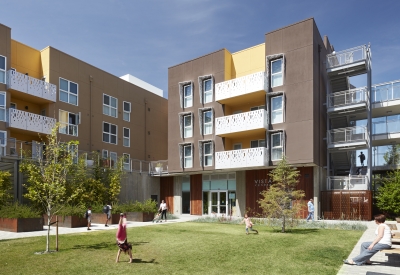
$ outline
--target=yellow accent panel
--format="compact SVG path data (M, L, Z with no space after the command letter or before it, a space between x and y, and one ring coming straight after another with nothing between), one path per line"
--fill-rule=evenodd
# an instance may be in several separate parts
M229 51L225 49L225 73L224 80L226 81L231 79L232 72L232 63L233 65L232 57L231 53Z
M252 107L257 106L263 105L265 104L265 100L266 92L264 91L257 91L257 92L246 94L240 96L219 100L218 102L222 104L226 104L224 105L229 107L230 108L225 110L231 110L232 113L237 110L241 110L244 112ZM225 115L230 115L226 113L225 113Z
M46 81L49 82L50 78L50 47L47 47L41 51L41 60L43 75L44 76L46 77Z
M11 67L16 69L18 73L19 72L24 74L27 73L31 76L35 78L41 79L43 75L42 71L41 62L40 51L14 40L11 40Z
M265 44L263 43L243 50L232 54L232 63L233 61L231 72L231 78L237 78L243 76L261 71L265 71Z
M250 148L251 144L250 141L254 140L258 140L265 139L265 130L261 130L263 131L259 131L252 133L249 132L251 131L247 131L248 135L246 136L239 136L241 135L235 136L231 136L231 138L226 137L225 140L225 151L233 150L233 145L239 143L243 144L242 145L242 149L246 149Z

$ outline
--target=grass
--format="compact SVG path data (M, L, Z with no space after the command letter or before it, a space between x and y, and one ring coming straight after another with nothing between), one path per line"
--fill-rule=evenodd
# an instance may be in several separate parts
M128 272L138 274L328 274L336 274L363 232L333 229L294 229L289 233L280 233L265 226L255 226L259 234L245 235L244 225L187 222L183 223L170 223L154 226L128 228L128 239L133 245L134 264L128 264L129 256L121 253L120 263L115 263L117 248L115 241L116 230L86 232L59 236L60 252L48 254L37 255L33 253L45 250L45 237L39 237L0 241L0 254L3 258L0 268L0 274L128 274ZM52 246L54 247L54 236L52 236Z

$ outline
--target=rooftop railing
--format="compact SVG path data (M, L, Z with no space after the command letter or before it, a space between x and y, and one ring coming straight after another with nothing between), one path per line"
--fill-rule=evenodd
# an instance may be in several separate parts
M372 86L372 102L383 102L393 100L400 100L400 80L399 80L391 82L385 83L384 83Z
M368 104L369 100L369 95L368 90L365 86L361 88L353 89L336 93L329 94L327 102L328 102L328 108L341 107L364 102Z
M342 51L334 53L328 54L326 58L326 68L328 69L353 63L358 61L365 60L367 56L366 50L366 46L364 45Z
M367 176L355 176L352 175L348 176L332 176L327 178L327 190L369 190L369 181Z
M7 71L7 85L8 89L12 89L38 97L49 100L49 101L56 102L56 97L57 89L56 85L40 80L18 72L11 70Z
M369 142L368 131L367 133L367 128L362 126L356 126L352 127L342 128L330 130L328 132L328 145L334 144L338 144L343 143L343 144L348 143L363 141Z

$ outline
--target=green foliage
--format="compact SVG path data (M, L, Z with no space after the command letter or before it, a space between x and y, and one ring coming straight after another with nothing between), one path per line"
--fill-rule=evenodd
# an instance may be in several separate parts
M83 205L73 205L67 204L69 205L65 205L57 214L60 216L82 216L82 214L88 209Z
M299 172L288 164L285 158L283 158L278 165L269 175L271 178L273 183L268 190L261 191L262 198L258 202L264 213L268 218L281 220L281 231L285 233L286 223L289 220L294 223L295 218L299 213L302 207L298 201L304 197L304 190L295 190L298 180Z
M16 203L3 206L0 210L0 217L3 218L37 218L41 217L41 213L28 206L20 204L16 202Z
M113 210L116 209L115 212L118 213L135 212L156 213L158 209L157 207L157 203L150 199L146 199L143 203L138 201L132 202L131 201L123 204L113 204Z
M383 157L386 162L387 165L396 165L400 164L400 144L394 144L390 146L390 151L386 152Z
M9 171L1 171L0 169L0 207L12 201L13 199L12 191L13 187L13 183L11 177L11 175Z
M379 188L377 196L377 205L379 209L388 213L389 214L400 215L400 170L396 169L388 173L387 177L382 179L382 186Z

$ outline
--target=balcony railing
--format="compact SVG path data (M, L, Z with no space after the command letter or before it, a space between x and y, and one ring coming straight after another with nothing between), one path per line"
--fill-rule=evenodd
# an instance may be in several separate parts
M215 169L224 169L237 168L252 167L267 166L267 148L261 147L257 147L259 148L254 148L237 150L217 152L215 154Z
M369 181L367 176L332 176L327 178L327 190L369 190Z
M242 95L264 90L266 90L267 77L265 72L259 72L237 78L227 81L219 83L215 85L215 100L217 101Z
M246 112L228 116L220 117L216 118L215 123L215 129L216 135L220 135L225 134L245 131L259 129L267 129L267 112L264 110L256 110L254 111Z
M400 80L399 80L391 82L375 85L372 87L372 102L383 102L393 100L400 100Z
M367 106L369 101L369 96L368 89L365 87L362 88L359 88L341 92L330 94L329 93L327 101L328 105L328 108L332 108L343 107L352 105L360 103L367 103Z
M328 147L333 148L331 147L336 147L336 145L354 143L361 142L366 144L369 143L369 139L368 135L367 128L362 126L355 126L353 127L341 128L328 131Z
M20 129L46 134L50 134L51 130L55 125L56 119L27 112L15 109L9 108L8 111L8 127Z
M328 69L345 65L357 62L358 61L365 60L367 56L366 48L365 44L364 46L360 46L342 51L336 53L328 54L326 58L327 58L326 67Z
M400 115L392 115L394 116L381 117L372 119L372 134L374 135L385 134L396 133L400 133Z
M160 160L158 161L153 161L149 162L149 170L148 170L151 175L157 175L168 174L168 160Z
M41 98L46 99L53 102L56 102L56 96L57 90L56 85L34 78L12 70L7 71L7 88L15 90Z

